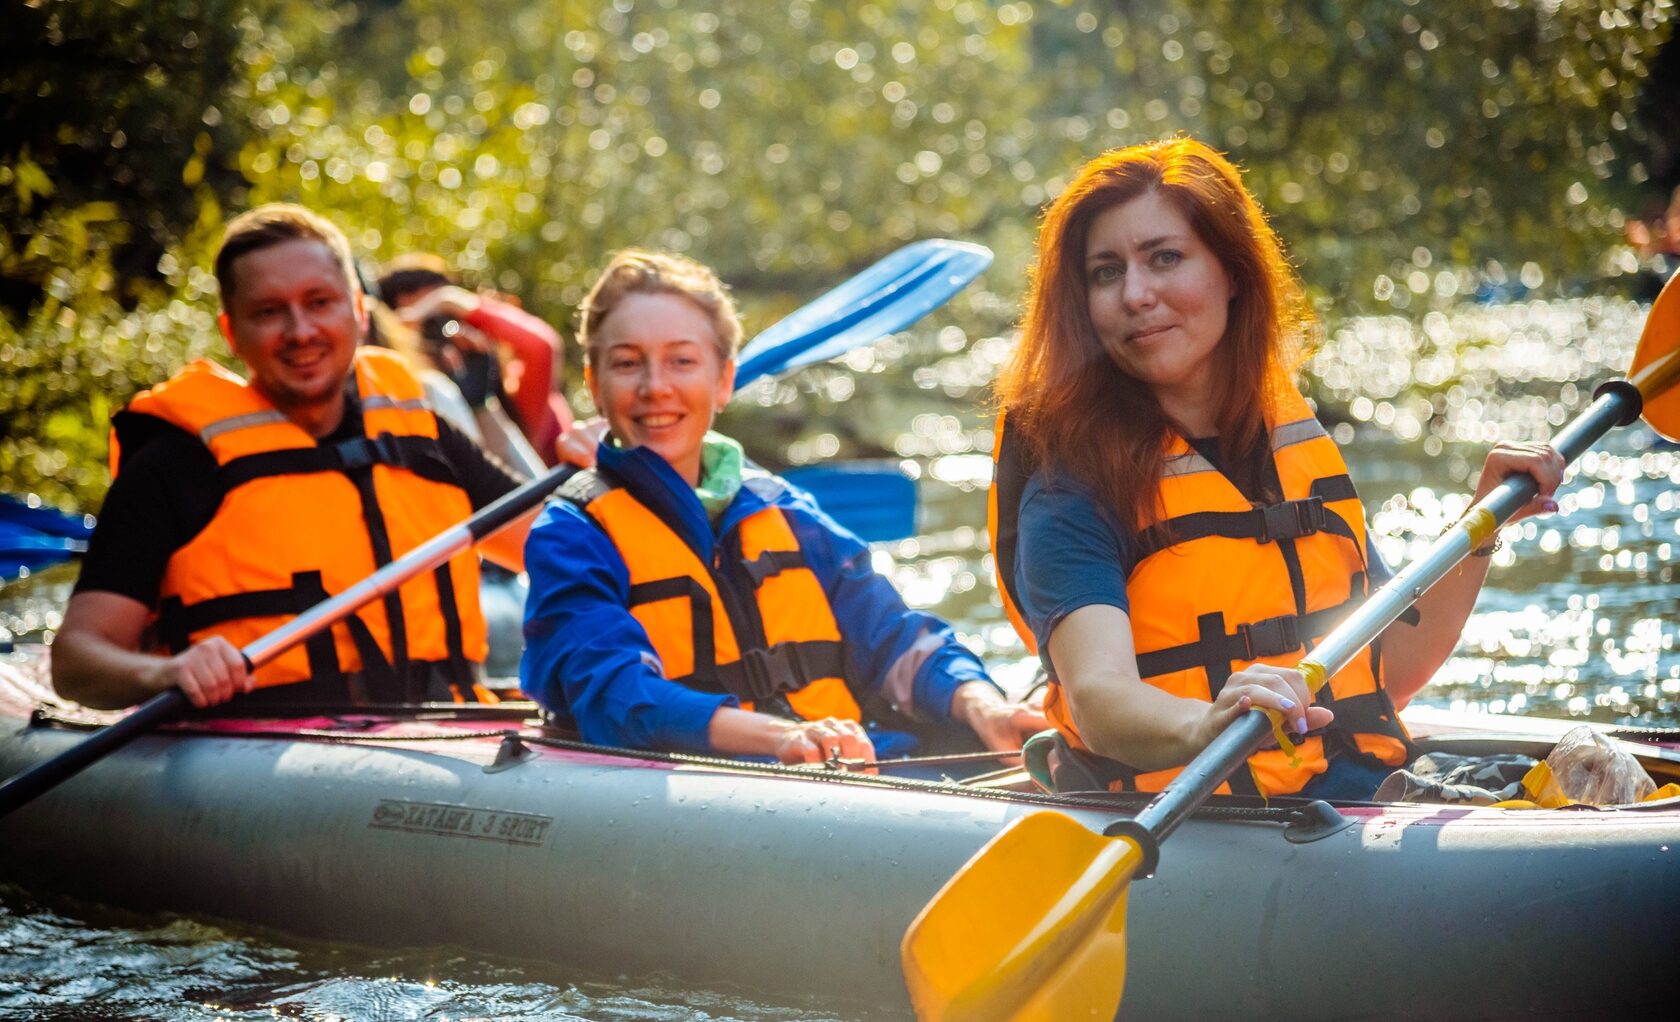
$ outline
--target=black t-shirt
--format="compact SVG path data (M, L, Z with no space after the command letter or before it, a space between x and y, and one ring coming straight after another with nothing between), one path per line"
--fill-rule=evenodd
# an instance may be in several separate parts
M200 440L182 429L158 419L138 416L139 428L127 431L121 469L107 494L74 591L107 591L125 596L155 607L168 559L211 522L225 494L213 454ZM476 510L523 484L524 478L439 416L439 447ZM347 389L344 417L336 430L319 441L324 445L363 436L362 410L351 385Z

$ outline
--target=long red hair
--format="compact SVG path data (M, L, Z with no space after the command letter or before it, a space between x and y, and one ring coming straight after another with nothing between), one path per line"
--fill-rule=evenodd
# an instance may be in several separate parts
M1148 385L1124 372L1104 351L1089 317L1085 273L1087 236L1094 220L1104 212L1153 190L1175 206L1220 261L1235 291L1220 346L1216 421L1223 459L1233 467L1262 440L1267 413L1279 388L1291 388L1315 322L1298 279L1263 211L1242 183L1239 170L1214 149L1192 138L1175 138L1107 152L1086 164L1045 212L1031 275L1020 340L995 387L1010 430L1020 430L1038 464L1082 481L1135 531L1159 517L1155 496L1173 425Z

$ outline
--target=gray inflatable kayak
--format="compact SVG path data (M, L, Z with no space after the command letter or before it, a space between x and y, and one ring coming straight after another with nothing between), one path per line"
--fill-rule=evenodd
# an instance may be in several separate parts
M141 739L0 822L0 872L13 879L145 909L163 908L257 923L308 936L383 946L445 945L611 974L665 973L696 985L749 990L762 997L909 1014L897 950L907 924L939 887L1010 819L1032 812L1063 811L1096 831L1136 810L1138 801L1109 795L1055 797L1023 791L627 753L555 739L521 718L529 704L453 715L326 715L315 719L200 721ZM1510 810L1411 805L1251 805L1218 799L1164 843L1158 876L1132 884L1124 1019L1616 1018L1668 1001L1680 908L1680 799L1626 809ZM78 742L88 721L62 711L27 720L45 694L28 675L0 661L0 775L10 776ZM1546 752L1546 726L1518 723L1499 733L1442 718L1413 727L1443 749ZM1641 756L1659 783L1680 775L1680 753L1651 741Z

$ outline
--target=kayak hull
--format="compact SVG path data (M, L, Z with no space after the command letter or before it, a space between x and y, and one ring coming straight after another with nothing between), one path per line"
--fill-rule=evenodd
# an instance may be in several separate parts
M449 945L604 975L668 974L698 985L909 1014L897 949L907 924L944 881L1013 817L1045 810L1048 800L961 791L950 787L747 770L532 745L510 759L496 734L432 727L435 738L160 735L142 739L0 822L0 868L5 876L133 906L210 914L317 937L383 946ZM1574 1017L1651 1008L1665 992L1680 909L1680 811L1517 811L1401 806L1349 808L1323 826L1198 815L1165 842L1158 876L1132 884L1125 1018L1441 1018ZM10 721L0 737L0 774L9 776L74 744L77 732ZM1096 831L1127 812L1071 805L1061 809Z

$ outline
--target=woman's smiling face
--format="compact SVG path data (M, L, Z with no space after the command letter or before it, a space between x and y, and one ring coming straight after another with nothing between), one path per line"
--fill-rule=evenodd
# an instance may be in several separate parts
M724 359L713 322L703 308L682 295L662 293L630 293L600 323L598 353L587 374L593 401L607 419L613 434L627 447L647 447L665 459L690 485L699 485L702 442L715 417L732 394L735 369L734 361Z
M1122 370L1151 387L1166 402L1211 395L1216 362L1214 354L1224 336L1234 290L1223 264L1199 237L1183 213L1153 189L1099 214L1091 224L1084 253L1088 314L1103 348Z

